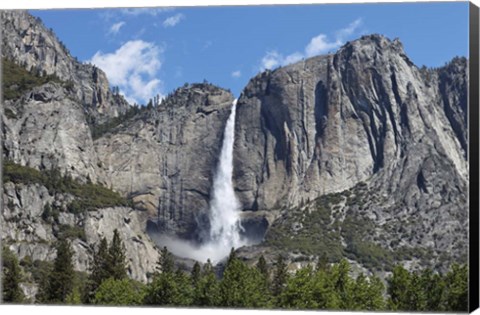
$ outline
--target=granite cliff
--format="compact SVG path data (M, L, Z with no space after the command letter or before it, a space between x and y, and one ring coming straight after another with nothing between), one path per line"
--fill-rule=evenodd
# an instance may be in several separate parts
M2 33L2 56L12 60L29 70L48 75L54 74L61 80L72 83L72 96L83 106L91 121L102 122L109 118L117 116L125 112L129 105L123 98L111 92L105 73L100 69L90 64L81 63L71 55L68 49L56 36L53 31L46 28L40 19L34 17L25 11L8 11L4 10L0 14Z
M443 67L435 69L419 68L409 60L399 40L390 40L380 35L370 35L345 44L334 54L314 57L271 71L265 71L252 78L238 99L236 112L233 183L243 211L245 232L263 243L240 249L239 254L252 261L260 251L272 259L278 253L287 253L291 261L308 262L326 254L332 262L345 256L367 271L390 269L395 261L414 268L426 265L442 269L453 261L464 261L467 251L468 214L467 107L467 60L457 57ZM132 277L145 282L159 254L147 233L165 233L201 243L208 226L208 205L225 126L234 98L230 92L210 84L188 84L174 91L157 106L140 109L132 115L125 115L131 108L121 95L112 93L104 72L94 66L78 62L42 22L25 12L4 11L0 14L3 38L2 58L13 63L16 73L35 77L38 84L22 89L14 82L8 87L18 95L5 100L2 117L3 157L16 165L44 172L53 169L85 185L98 184L118 193L130 203L124 205L100 206L85 212L73 213L71 205L79 197L67 192L51 192L43 182L22 183L3 181L2 238L21 259L28 255L40 260L52 260L55 254L52 245L61 226L81 227L86 236L73 240L78 270L86 270L92 249L102 236L110 237L116 227L126 242ZM55 204L59 212L58 219L53 221L42 218L46 205ZM118 122L94 136L92 131L114 120Z
M146 209L151 216L152 229L178 235L184 238L201 239L202 225L208 224L208 203L214 172L221 146L223 132L233 101L233 95L229 92L209 84L194 84L178 89L158 106L126 122L116 129L95 141L94 145L105 175L104 179L113 189L131 197L139 208Z
M467 61L463 58L456 58L440 69L419 69L408 59L399 40L392 41L380 35L370 35L345 44L335 54L311 58L292 65L259 74L249 82L238 101L235 147L234 176L237 194L246 210L281 210L289 219L279 218L267 233L266 240L273 240L279 231L286 235L299 235L298 241L308 229L301 224L319 201L326 208L328 219L322 225L323 229L338 230L336 243L343 254L351 253L353 258L369 254L367 249L359 252L358 243L370 244L379 250L378 256L387 254L380 251L397 252L405 248L426 250L434 252L422 263L432 265L438 262L438 256L447 253L457 259L466 257L468 222L467 200L468 166L466 155ZM357 230L363 225L371 227L360 234L345 235L345 228ZM405 260L420 258L420 254L414 250ZM327 247L329 237L315 240ZM318 196L337 196L326 203ZM363 223L358 226L346 226L350 220ZM306 209L296 216L291 209ZM282 244L275 241L280 249Z
M398 185L399 181L391 181L391 172L405 169L401 162L415 157L421 159L432 155L443 156L454 165L450 175L467 180L466 145L466 60L458 59L438 71L426 70L422 72L408 59L399 41L391 41L384 37L373 35L346 44L336 54L316 57L270 72L265 72L252 79L239 98L235 150L236 155L235 176L238 194L246 209L267 209L284 206L298 205L302 200L313 199L322 194L343 191L378 174L384 174L384 187ZM409 173L402 175L407 178L417 175Z

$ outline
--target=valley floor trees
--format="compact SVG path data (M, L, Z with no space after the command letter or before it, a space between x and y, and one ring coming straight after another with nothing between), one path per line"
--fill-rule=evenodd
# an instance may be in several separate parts
M252 267L236 257L233 251L228 259L221 279L217 277L210 261L202 266L195 264L190 274L175 268L172 255L164 248L152 281L144 284L128 278L124 246L116 230L110 244L105 237L96 248L89 277L80 284L73 271L72 260L73 253L68 240L60 240L57 246L57 257L40 280L40 287L36 303L79 304L78 294L82 293L84 304L128 306L142 305L157 306L253 308L260 309L308 309L374 311L409 311L462 312L468 309L468 266L453 264L447 274L438 274L429 269L414 272L410 272L401 266L396 266L385 284L377 277L360 274L355 278L351 276L349 263L345 260L332 264L319 262L316 267L308 265L290 274L283 258L280 255L270 271L263 257ZM23 294L19 286L22 272L15 255L4 247L3 282L3 296L5 302L18 303L23 301Z

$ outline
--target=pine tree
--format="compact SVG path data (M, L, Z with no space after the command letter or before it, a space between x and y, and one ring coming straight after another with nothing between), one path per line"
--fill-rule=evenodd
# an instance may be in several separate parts
M24 298L23 292L20 287L21 276L21 272L17 257L6 247L2 247L2 279L1 277L2 284L2 296L3 302L10 303L21 303Z
M468 269L467 265L461 266L457 264L453 264L450 271L446 274L445 279L446 288L445 289L445 311L466 312L468 309Z
M35 282L37 283L38 287L37 294L36 292L35 298L35 302L40 304L49 302L48 289L49 291L49 280L50 274L53 268L52 264L48 263L45 263L42 269L37 266L39 270L39 272L35 278Z
M192 269L191 274L192 285L196 288L201 278L201 268L199 263L197 262L196 261Z
M168 251L167 247L165 247L161 250L161 254L159 260L157 264L157 269L163 273L173 273L174 271L174 262L173 255Z
M125 247L116 228L113 234L112 241L109 246L107 239L104 236L100 241L100 243L97 249L93 254L93 258L90 267L90 275L87 281L86 290L83 294L83 298L84 303L91 303L95 296L96 291L104 281L111 278L117 280L121 280L127 278L127 272Z
M435 274L429 267L422 272L421 277L421 285L422 289L425 293L425 297L426 301L425 310L428 311L440 312L444 310L443 308L442 297L444 296L445 288L445 283L442 278L439 274Z
M232 247L228 257L227 260L226 265L227 267L229 263L235 259L236 259L236 256L235 249Z
M384 287L382 281L377 277L373 277L369 279L362 274L361 274L356 278L353 290L353 298L352 296L353 304L351 307L352 310L365 310L369 311L382 310L384 307L383 297L382 295Z
M58 241L56 248L57 254L55 259L53 269L49 277L47 294L48 292L48 302L55 303L64 303L68 295L72 293L74 285L74 271L72 257L73 259L73 251L68 240L62 239Z
M363 309L374 311L385 310L386 304L385 306L385 301L383 296L385 288L383 283L380 278L376 276L372 276L369 280L370 283L368 289L368 299L364 305L366 307Z
M343 258L339 263L334 266L331 271L332 277L333 282L335 290L339 296L341 303L340 308L345 310L347 309L351 309L354 303L352 294L353 286L353 282L349 274L350 270L350 266L348 262Z
M149 99L148 103L147 104L147 109L150 110L153 108L153 103L152 99Z
M266 261L263 255L261 255L256 265L256 267L258 270L265 278L267 281L269 278L269 273Z
M333 270L329 268L327 269L315 268L317 269L314 276L314 282L313 295L319 309L340 309L341 303L340 297L338 293L335 288L335 282Z
M281 292L282 292L284 287L286 284L288 277L287 265L285 263L283 257L279 255L275 264L274 275L273 274L272 285L272 292L275 297L276 297L280 296Z
M265 292L269 292L270 284L270 279L269 272L266 261L263 255L261 255L255 267L259 273L261 277L262 282L262 286L261 290Z
M256 268L250 268L244 263L234 256L232 256L225 269L220 286L221 302L221 306L230 307L246 307L251 308L268 307L270 300L267 288L263 285L264 282L263 277Z
M194 300L193 305L198 306L208 306L206 307L220 306L220 286L214 272L213 267L209 259L203 267L202 274L194 293Z
M90 264L90 274L87 281L86 290L83 295L83 299L84 303L88 303L92 302L95 294L95 292L102 282L108 279L110 274L108 268L108 244L107 240L104 236L100 241L100 243L96 251L94 251L92 260Z
M388 289L387 291L389 295L388 304L388 308L393 311L401 310L402 311L411 311L410 304L409 290L410 290L411 277L409 272L401 266L396 266L393 271L392 276L387 280L388 284Z
M427 297L423 287L421 277L417 273L413 273L410 277L410 285L408 291L409 306L409 310L416 311L426 311L427 301Z
M207 261L203 267L202 271L202 275L204 276L210 274L214 274L214 271L213 266L210 259L207 259Z
M318 308L318 304L315 298L314 292L315 282L314 273L311 267L307 266L298 270L295 274L287 280L285 288L281 292L277 301L277 306L284 308L305 309L313 309Z
M192 304L193 300L193 290L190 279L180 271L175 272L164 272L157 275L155 277L151 283L147 285L146 294L144 300L144 304L151 305L181 306L188 306Z
M351 307L351 310L363 310L365 309L369 299L369 292L368 294L369 283L367 277L362 273L358 275L355 281L353 292L353 297L354 303Z
M143 302L145 291L145 286L141 283L128 279L117 280L110 278L102 283L96 292L93 301L94 304L103 305L121 305L128 306L141 305Z
M108 265L107 269L109 272L109 276L116 280L120 280L127 277L126 268L126 262L125 247L120 237L119 232L115 228L111 244L108 251Z
M324 252L318 259L316 267L316 271L323 270L327 270L328 268L328 259L326 254Z
M190 277L184 272L178 268L175 273L175 279L178 289L179 293L179 297L176 305L181 306L188 306L192 305L194 298L194 288L192 285L192 281Z

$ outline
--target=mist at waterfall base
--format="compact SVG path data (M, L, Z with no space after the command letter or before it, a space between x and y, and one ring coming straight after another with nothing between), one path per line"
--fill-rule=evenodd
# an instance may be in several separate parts
M189 241L180 239L166 235L155 235L155 241L165 247L175 255L180 257L193 259L201 262L205 262L209 259L214 263L219 262L229 254L232 248L237 248L248 245L252 242L240 234L243 230L240 220L240 206L235 194L232 181L233 167L233 148L235 123L236 99L233 103L231 113L227 121L224 132L221 151L213 183L212 196L210 202L209 213L210 229L208 235L208 240L201 245L197 245Z

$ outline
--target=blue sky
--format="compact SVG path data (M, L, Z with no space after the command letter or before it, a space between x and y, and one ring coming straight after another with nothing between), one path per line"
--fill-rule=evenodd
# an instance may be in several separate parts
M40 17L47 27L51 28L79 60L92 62L106 71L112 85L118 85L129 100L144 104L155 94L165 95L187 82L201 82L205 79L224 88L231 89L237 98L249 79L265 68L274 68L303 58L336 50L346 41L358 38L363 34L380 33L392 39L398 37L403 42L405 50L415 64L432 67L441 66L456 56L468 56L468 2L451 3L353 4L333 4L278 6L224 7L199 7L170 9L98 9L29 11L34 15Z

